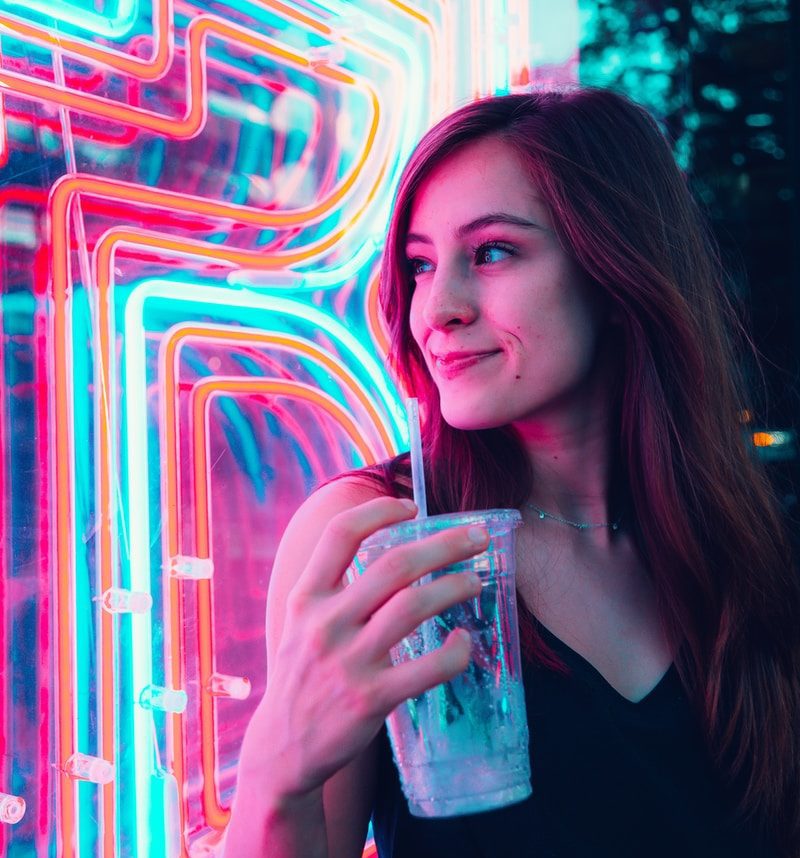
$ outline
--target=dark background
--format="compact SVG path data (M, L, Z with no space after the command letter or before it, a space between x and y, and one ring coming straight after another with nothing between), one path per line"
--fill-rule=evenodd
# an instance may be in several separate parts
M650 108L673 139L677 158L688 174L692 188L709 215L731 278L731 286L744 305L766 379L767 398L756 402L753 429L797 429L800 412L798 392L800 371L800 247L799 166L800 64L800 0L722 0L701 3L622 0L581 0L581 81L619 88ZM783 460L796 459L796 443L785 449Z
M618 88L652 110L673 142L675 153L711 223L729 276L729 286L741 308L761 359L746 365L755 394L752 412L741 426L748 436L775 439L771 446L752 448L765 463L782 506L800 539L800 459L796 434L800 424L800 152L800 0L736 0L657 2L650 0L579 0L581 41L580 82Z

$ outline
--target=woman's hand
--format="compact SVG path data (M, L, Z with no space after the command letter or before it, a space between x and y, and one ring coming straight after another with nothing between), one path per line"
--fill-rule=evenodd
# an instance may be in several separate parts
M267 690L253 718L244 748L253 754L268 749L268 755L275 764L270 776L270 791L285 801L302 800L368 747L387 716L399 703L455 676L467 668L470 656L469 634L455 630L440 649L411 662L392 667L388 650L427 618L480 593L480 580L468 573L448 575L416 588L409 585L427 573L485 550L488 539L483 529L463 527L444 531L419 541L393 548L375 562L350 586L342 587L343 576L363 540L377 530L414 516L417 508L409 502L383 496L336 514L325 526L307 564L286 596L282 630L276 651L270 657Z

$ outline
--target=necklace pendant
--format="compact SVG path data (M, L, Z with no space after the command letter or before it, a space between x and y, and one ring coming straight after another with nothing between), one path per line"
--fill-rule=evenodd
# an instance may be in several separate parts
M546 515L543 511L540 510L538 513L538 516L540 520L544 520Z

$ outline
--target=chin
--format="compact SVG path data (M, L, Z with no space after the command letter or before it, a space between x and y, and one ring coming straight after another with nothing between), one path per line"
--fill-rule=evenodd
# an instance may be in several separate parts
M446 423L456 429L464 431L475 431L496 428L506 425L509 421L503 416L496 412L478 408L469 409L464 407L464 402L457 407L449 408L442 404L441 409L442 416Z

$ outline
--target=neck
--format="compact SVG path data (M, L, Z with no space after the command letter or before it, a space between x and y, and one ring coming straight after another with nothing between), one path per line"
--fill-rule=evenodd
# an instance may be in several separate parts
M612 436L607 387L599 384L596 397L592 395L582 408L560 409L557 415L533 415L514 424L529 459L533 476L532 492L528 502L550 514L575 522L587 523L612 522L618 518L621 510L610 507L611 453L610 446ZM595 539L609 539L610 530L599 528L593 531ZM550 520L549 525L572 530Z
M607 433L594 422L591 427L556 428L533 423L515 424L529 459L534 479L530 502L541 508L569 519L581 521L608 521L611 515L608 506L610 469Z

